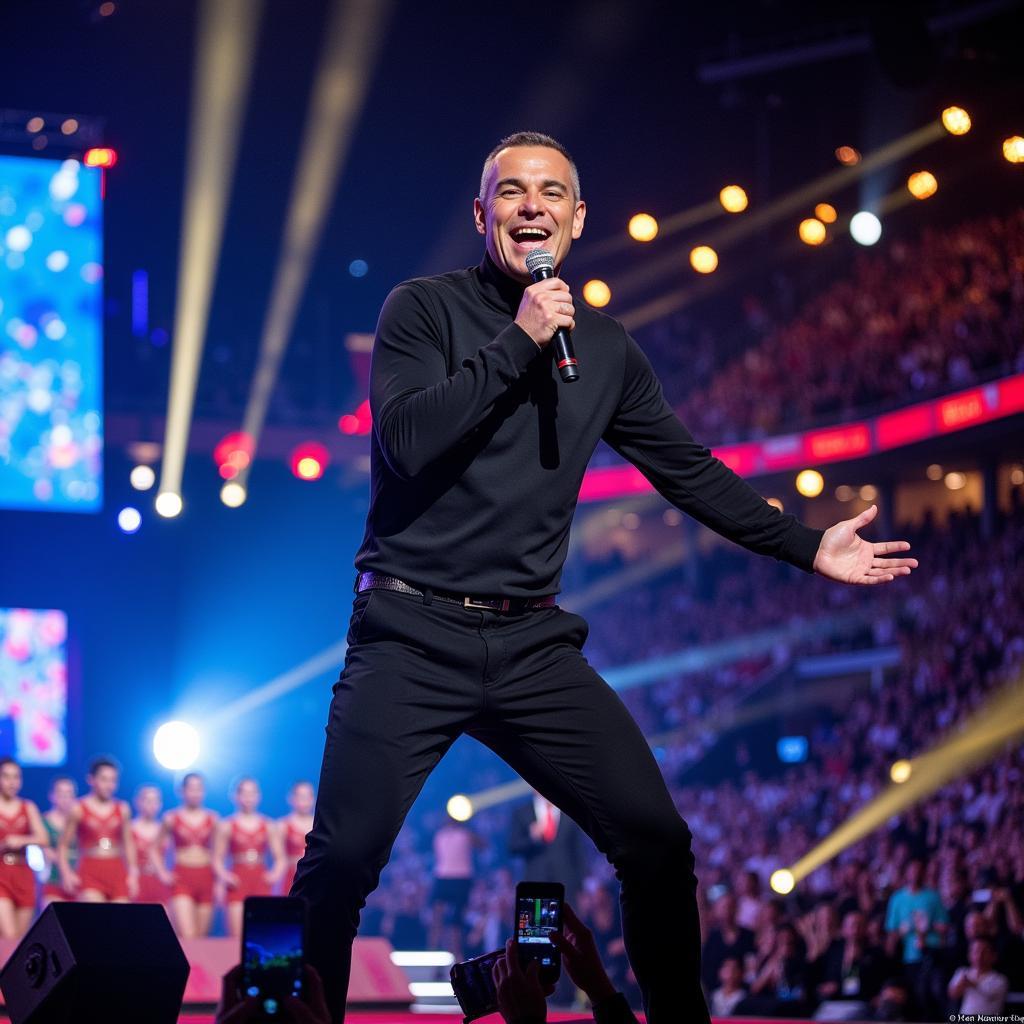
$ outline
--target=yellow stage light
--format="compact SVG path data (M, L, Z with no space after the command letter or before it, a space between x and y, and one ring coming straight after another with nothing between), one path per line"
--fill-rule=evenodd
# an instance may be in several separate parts
M718 256L714 249L708 246L698 246L690 251L690 263L694 270L703 274L709 274L715 271L718 265Z
M826 235L826 229L824 224L816 218L808 218L801 221L798 230L799 237L806 244L812 246L817 246L824 242Z
M835 150L835 155L838 161L845 166L853 166L860 162L861 156L859 152L853 147L844 145L839 147Z
M657 236L659 228L658 222L652 215L645 213L638 213L631 218L628 225L628 233L634 240L642 242L649 242Z
M748 204L748 198L746 192L742 187L735 185L730 185L725 187L720 191L719 198L722 205L727 212L734 213L741 212L747 208Z
M826 224L834 223L837 219L837 211L831 204L825 203L820 203L815 206L815 216L821 221Z
M942 480L944 474L943 467L939 464L930 464L926 470L926 475L929 480L934 481L938 481Z
M913 770L912 764L909 760L901 759L893 763L890 769L890 778L893 783L900 785L908 781L912 774Z
M447 812L455 821L467 821L473 816L474 810L472 802L467 796L460 794L456 794L449 799L447 803Z
M1024 138L1018 135L1014 135L1004 140L1002 146L1004 158L1011 163L1024 163Z
M181 495L170 491L163 491L157 497L155 503L155 508L158 514L165 518L172 518L176 517L181 513L183 506Z
M773 891L781 895L785 895L791 892L795 885L795 879L793 873L787 869L779 869L772 873L770 880L770 885Z
M878 489L874 485L866 484L859 489L859 496L863 501L872 502L878 498Z
M945 485L949 490L959 490L964 488L967 483L966 475L960 472L950 472L946 474L944 479Z
M816 497L821 494L824 486L824 480L822 475L817 470L809 469L800 472L796 478L795 485L797 490L802 496L811 498Z
M920 200L928 198L936 193L938 186L935 176L930 171L919 171L910 175L907 181L907 188L913 196Z
M835 490L835 496L838 501L843 502L847 502L853 499L855 493L852 487L848 485L839 485Z
M951 106L944 109L941 116L942 124L949 133L957 136L966 134L971 129L971 118L965 109L955 106Z
M585 301L590 305L597 308L604 307L610 302L611 294L610 289L606 282L599 279L593 279L586 282L583 288L583 296Z
M229 480L222 487L220 493L221 502L230 508L236 508L241 506L246 501L247 495L246 489L240 484L235 481Z

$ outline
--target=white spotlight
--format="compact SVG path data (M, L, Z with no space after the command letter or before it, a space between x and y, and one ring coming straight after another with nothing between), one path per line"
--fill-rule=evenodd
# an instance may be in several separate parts
M867 246L875 244L880 238L882 231L881 223L876 215L867 211L860 211L851 218L850 225L850 234L859 244Z
M151 466L141 464L136 466L131 470L130 477L131 486L135 489L141 491L146 491L153 487L156 480L155 472Z
M133 507L129 506L121 509L118 515L118 524L120 529L127 534L132 534L138 531L141 525L142 519L140 512Z
M183 721L170 721L160 726L154 735L153 744L153 752L156 759L163 767L172 770L181 770L190 767L199 756L200 744L198 732L192 725Z
M246 489L240 484L234 481L228 481L222 486L220 494L221 501L227 506L231 508L236 508L241 506L246 501L247 495Z
M182 510L183 504L181 496L174 492L166 491L161 493L156 497L155 507L158 514L166 518L173 518L179 515Z

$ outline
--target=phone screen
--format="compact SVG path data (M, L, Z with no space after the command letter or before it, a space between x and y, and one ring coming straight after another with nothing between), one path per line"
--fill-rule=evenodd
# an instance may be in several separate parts
M245 903L242 951L243 977L243 995L258 999L265 1015L272 1018L280 1014L284 1000L290 996L301 994L304 957L304 906L301 900L286 897L248 898Z
M552 944L549 937L552 932L561 931L562 899L554 896L529 895L521 891L517 895L516 928L516 938L521 960L535 959L539 962L542 978L556 978L560 972L560 956Z

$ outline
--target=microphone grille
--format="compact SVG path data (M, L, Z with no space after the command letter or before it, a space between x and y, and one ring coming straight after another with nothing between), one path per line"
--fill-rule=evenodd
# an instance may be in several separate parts
M529 252L526 257L525 263L528 271L532 274L541 269L554 269L554 259L552 254L547 249L539 248Z

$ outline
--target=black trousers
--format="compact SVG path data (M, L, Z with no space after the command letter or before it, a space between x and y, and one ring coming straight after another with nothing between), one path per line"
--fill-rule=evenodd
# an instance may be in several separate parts
M674 806L656 762L637 724L619 698L580 654L589 629L583 618L555 607L506 615L375 589L356 596L349 630L346 660L330 707L314 824L291 891L308 902L308 958L323 978L334 1022L343 1020L353 941L367 895L375 889L403 820L432 769L461 734L466 732L495 751L531 785L575 820L613 864L620 882L624 939L651 1024L709 1021L700 983L700 938L690 833Z

